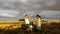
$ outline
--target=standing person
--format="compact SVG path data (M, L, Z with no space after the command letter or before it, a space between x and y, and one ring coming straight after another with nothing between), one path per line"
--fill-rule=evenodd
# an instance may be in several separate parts
M29 20L30 16L29 15L25 15L25 24L29 25L27 24L29 24Z
M36 18L33 18L33 24L36 25Z
M31 29L29 28L33 26L29 25L30 24L30 20L28 19L32 16L30 15L25 15L25 27L26 31L29 31Z
M36 26L37 30L41 30L41 24L42 20L41 16L37 15L36 16Z

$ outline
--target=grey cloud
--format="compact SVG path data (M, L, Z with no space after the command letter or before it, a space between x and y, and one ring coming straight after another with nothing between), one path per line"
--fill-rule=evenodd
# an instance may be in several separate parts
M13 10L2 10L1 8L0 12L0 16L9 17L14 17L19 13Z
M34 13L34 16L31 17L35 17L35 15L37 15L38 14L42 16L42 18L44 18L44 19L60 19L60 11L54 11L55 8L58 9L56 8L59 4L57 4L58 1L57 0L0 0L0 18L1 20L16 20L21 18L24 18L24 15L23 14L25 14L27 12L31 11L32 13ZM54 7L52 8L52 7ZM48 10L48 9L50 9ZM59 9L59 8L58 8ZM51 10L50 10L51 9Z
M40 13L41 16L46 18L47 19L60 19L60 11L53 11L49 10L45 10Z

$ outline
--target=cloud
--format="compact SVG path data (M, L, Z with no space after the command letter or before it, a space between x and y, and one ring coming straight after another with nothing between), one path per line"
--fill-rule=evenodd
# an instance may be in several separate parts
M34 12L30 11L25 12L23 15L27 15L26 14L30 15L34 15Z
M18 15L19 13L17 11L13 10L0 10L0 16L9 17L14 17Z
M51 19L49 18L55 19L55 18L59 19L60 17L60 11L55 11L51 10L53 11L49 10L44 10L47 8L44 6L49 6L47 7L52 6L56 4L55 2L57 1L53 0L0 0L0 17L5 17L3 18L7 17L13 17L13 19L18 19L23 18L25 16L22 14L26 14L24 13L29 14L33 14L35 17L36 14L40 14L43 18L47 19L47 18ZM40 9L45 9L43 10ZM9 18L6 19L8 20ZM16 10L17 10L17 11L16 12ZM18 17L19 17L20 18L18 18ZM12 21L12 18L11 19Z
M18 0L21 1L23 3L27 3L27 0Z
M51 19L60 19L60 11L56 11L50 10L42 10L42 12L40 12L40 15L46 19L46 18Z

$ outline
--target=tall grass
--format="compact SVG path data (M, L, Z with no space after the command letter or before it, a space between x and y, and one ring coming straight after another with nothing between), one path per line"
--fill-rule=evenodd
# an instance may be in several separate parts
M38 31L40 32L35 31L37 32L33 31L28 33L24 32L24 31L21 27L22 24L24 24L24 22L17 22L19 23L15 22L9 23L10 22L6 23L0 23L0 34L60 34L60 21L59 23L55 22L50 22L49 24L47 20L46 22L43 22L42 25L42 32Z

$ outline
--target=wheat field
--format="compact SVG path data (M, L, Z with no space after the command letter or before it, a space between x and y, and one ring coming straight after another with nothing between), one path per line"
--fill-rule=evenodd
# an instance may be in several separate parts
M27 33L25 33L23 29L21 29L21 25L24 24L24 21L0 21L0 34L56 34L60 34L60 20L51 20L47 21L43 21L42 24L42 30L43 28L42 32L34 32L34 31Z

